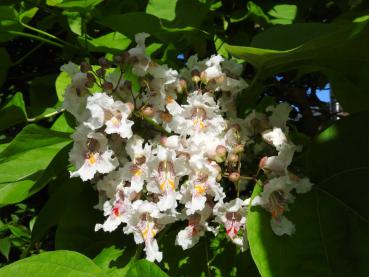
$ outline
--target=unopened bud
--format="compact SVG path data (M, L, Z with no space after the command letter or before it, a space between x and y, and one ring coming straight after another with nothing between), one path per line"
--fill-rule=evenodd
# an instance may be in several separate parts
M109 61L104 57L100 57L98 60L99 65L104 69L107 69L111 67L111 62Z
M103 78L104 77L106 72L105 69L101 68L100 68L96 70L96 75L101 78Z
M240 179L240 173L236 172L233 172L229 174L228 178L230 181L235 183L239 181Z
M178 81L177 92L181 94L182 93L187 91L187 84L185 80L183 79L181 79Z
M235 131L240 131L241 130L241 126L239 124L235 123L236 124L233 124L229 127L231 128L237 130Z
M160 144L164 146L166 146L166 145L168 138L167 136L162 136L160 139Z
M201 82L206 83L204 84L208 83L209 79L208 81L207 75L205 71L202 71L200 74L200 78Z
M237 163L239 160L239 156L237 154L231 153L233 154L229 154L228 157L228 161L231 163Z
M86 74L87 80L85 84L86 87L88 88L92 88L96 80L95 76L91 73L88 73Z
M195 69L194 70L193 69L191 73L192 79L192 81L197 84L198 83L199 83L201 79L200 78L200 74L199 70Z
M154 108L150 106L146 106L142 111L142 114L147 117L151 117L150 118L154 116L155 114L155 110Z
M170 113L166 112L162 112L160 113L160 117L164 122L168 123L172 121L172 115Z
M234 146L233 151L238 154L241 153L243 153L245 149L244 150L244 145L242 144L238 144Z
M133 103L129 102L126 103L126 104L130 111L130 113L133 112L134 108L135 108Z
M86 73L92 69L91 65L87 62L86 61L82 61L84 62L81 62L80 66L80 70L82 73Z
M119 55L114 55L113 59L115 64L121 64L123 62L123 58L121 54L117 54Z
M222 145L218 145L216 148L216 152L217 156L224 157L226 156L227 152L227 151L226 147Z
M110 82L104 82L103 85L103 90L106 91L112 91L113 89L113 84Z

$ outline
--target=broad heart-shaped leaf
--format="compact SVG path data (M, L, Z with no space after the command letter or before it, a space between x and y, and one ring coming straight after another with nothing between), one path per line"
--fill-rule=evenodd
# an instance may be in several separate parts
M48 168L59 152L68 145L71 141L68 134L52 131L36 125L27 125L0 154L0 206L18 202L23 200L38 190L50 180L56 172L54 168ZM38 189L32 189L35 185Z
M77 277L90 277L94 276L109 277L103 271L102 269L95 264L88 258L80 253L69 251L54 251L50 252L47 252L24 259L17 261L0 269L0 276L5 277L11 277L15 276L30 277L36 276L41 277L51 277L49 276L58 277L70 276Z
M1 117L0 126L0 130L3 130L14 125L25 122L27 119L27 117L25 105L23 98L23 96L21 92L17 92L0 110L0 119Z
M360 276L369 276L369 211L367 203L369 192L369 188L366 181L369 177L369 164L367 143L369 139L369 131L366 127L369 123L369 113L364 113L350 116L337 122L320 134L307 152L305 173L315 182L312 192L302 195L297 195L295 203L290 206L290 211L285 215L296 224L296 232L291 237L287 236L278 237L270 229L270 214L259 207L251 207L248 214L247 229L252 255L262 276ZM261 188L259 185L255 187L253 195L260 193Z
M272 43L264 43L269 49L250 47L227 46L227 49L234 55L241 58L255 66L257 72L254 81L241 97L239 107L253 105L262 91L262 82L267 78L279 73L295 69L301 69L311 71L320 71L328 76L331 83L333 92L344 109L349 112L355 112L364 111L369 109L369 94L367 90L369 83L367 76L369 75L369 55L366 47L369 41L369 20L358 23L334 24L327 28L322 28L318 36L316 26L303 24L282 26L271 29L263 35L263 40L268 41L272 41L271 37L278 37L277 41L282 41L279 36L280 33L291 44L295 44L297 47L291 49L275 50L281 48L281 43L277 43L275 49ZM297 46L295 41L293 42L295 36L301 44ZM305 31L306 35L305 42L301 36ZM301 28L303 31L300 35L296 35ZM306 31L310 28L315 28L315 30ZM262 39L258 39L260 45ZM329 33L326 29L330 29Z
M130 39L124 35L118 32L112 32L93 39L89 39L85 42L84 38L80 37L79 36L79 41L82 46L86 43L87 43L87 47L89 51L94 52L100 52L107 53L105 52L114 53L119 53L127 48L131 43L131 39Z
M168 275L160 269L160 267L156 265L156 264L143 259L143 260L136 261L136 262L132 264L126 274L126 276L133 277L139 277L143 276L152 277L168 277Z
M176 15L175 12L177 1L178 0L149 0L146 9L146 13L154 15L158 17L159 18L165 19L170 21L174 19Z

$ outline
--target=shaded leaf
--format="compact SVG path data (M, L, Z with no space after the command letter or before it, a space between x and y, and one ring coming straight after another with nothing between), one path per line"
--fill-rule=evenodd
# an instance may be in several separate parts
M57 154L66 146L70 143L69 137L63 133L53 131L34 125L29 125L24 128L4 150L0 154L0 172L3 172L0 176L0 205L4 205L14 203L21 201L34 193L30 191L35 184L40 180L49 180L50 177L48 173L47 168Z
M108 269L111 262L115 261L123 254L123 250L115 248L116 247L112 246L108 248L104 248L93 260L96 265L103 269Z
M25 105L23 98L23 96L21 92L17 92L0 110L0 119L1 117L0 126L0 130L3 130L7 128L27 121L27 117Z

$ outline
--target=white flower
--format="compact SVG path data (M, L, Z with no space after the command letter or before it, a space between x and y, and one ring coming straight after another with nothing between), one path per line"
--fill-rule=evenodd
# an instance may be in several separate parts
M151 174L150 179L147 185L147 189L151 192L159 195L159 201L157 204L161 211L170 210L174 210L177 206L177 202L176 200L178 193L175 189L178 187L179 179L186 174L188 170L185 159L182 157L177 158L174 150L162 147L163 146L158 145L155 156L153 156L149 162L149 166Z
M160 252L155 236L165 225L170 223L174 221L174 219L169 217L165 214L161 214L156 204L152 202L137 200L132 205L131 211L131 215L127 224L127 225L124 229L125 234L133 233L135 241L138 244L144 242L145 244L146 259L153 262L155 260L159 262L162 260L162 252Z
M203 169L194 169L187 182L181 186L181 191L180 202L185 204L187 216L203 210L208 197L213 197L215 202L221 201L225 196L222 188L216 180L217 176L219 173L216 167L215 168L216 162L210 163L203 158Z
M284 216L283 215L277 218L272 217L271 220L271 227L273 231L276 235L281 236L285 234L291 236L295 231L295 225L289 220Z
M97 133L82 125L80 125L72 136L74 143L72 150L70 152L70 162L74 164L77 170L70 175L73 177L80 176L83 181L89 180L93 178L97 172L103 174L108 173L115 169L118 165L117 159L113 156L113 152L108 147L108 139L101 133Z
M289 115L292 109L290 105L287 103L280 103L274 107L270 106L266 108L266 111L272 112L271 116L269 116L269 121L271 126L277 127L281 128L287 132L287 128L286 123L289 119Z
M137 192L141 191L143 187L144 181L148 178L149 174L149 170L147 165L147 161L148 161L151 155L151 144L144 144L144 140L140 137L136 135L129 139L126 146L126 150L129 155L132 161L126 164L123 169L123 179L129 181L133 190Z
M87 115L85 108L86 106L87 98L89 94L89 91L85 84L88 82L87 76L85 73L72 71L69 72L70 69L66 69L62 67L61 70L68 70L68 74L74 74L71 75L72 81L70 85L66 88L64 96L63 108L64 108L69 112L76 118L78 122L84 121Z
M176 240L176 244L180 246L185 250L191 248L199 242L200 237L204 235L206 230L210 230L206 221L211 213L211 209L208 205L207 207L210 211L205 215L195 214L188 217L188 226L186 227L177 234Z
M226 128L226 124L223 118L219 113L219 108L213 98L209 93L203 93L197 91L189 95L187 99L188 105L183 105L180 107L177 105L166 105L169 112L173 115L173 119L170 123L171 129L180 134L193 136L200 133L210 133L219 134Z
M236 198L227 203L217 203L214 209L214 213L216 216L215 220L220 223L224 225L226 232L228 236L233 242L241 247L241 250L246 250L248 247L248 245L245 233L246 231L245 227L246 221L246 216L245 218L246 213L247 205L246 207L247 202L243 201L239 198Z
M144 76L145 75L148 68L149 68L150 58L146 55L145 50L145 42L146 38L150 36L148 33L140 33L135 35L135 40L137 44L137 46L136 47L129 50L128 53L137 60L134 64L133 67L133 71L136 75L140 76Z
M106 232L111 232L115 230L120 224L124 222L128 222L129 218L129 214L131 207L131 203L127 198L121 199L122 198L119 195L114 202L113 207L108 200L104 204L104 215L108 217L107 218L106 221L102 224L96 224L95 229L95 231L102 229Z
M132 110L129 104L126 104L120 101L116 101L105 93L97 93L87 98L87 104L86 108L89 110L91 115L85 125L92 129L96 129L101 128L105 123L106 127L105 132L108 134L112 134L114 133L119 134L123 138L129 138L132 136L132 132L131 128L134 122L128 119L128 117L132 111Z
M268 143L273 145L278 151L280 151L283 145L287 143L287 139L284 133L281 129L282 128L273 128L273 130L268 130L263 132L262 135L263 139Z

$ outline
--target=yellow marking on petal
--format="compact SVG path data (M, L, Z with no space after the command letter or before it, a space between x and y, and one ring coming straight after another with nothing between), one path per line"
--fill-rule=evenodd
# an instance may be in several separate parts
M120 125L120 121L115 117L112 117L111 120L112 124L116 127L118 127Z
M166 103L168 104L173 102L174 100L175 99L171 96L167 96L166 99Z
M169 184L169 185L172 189L173 191L175 188L174 180L172 179L165 179L164 181L160 183L160 188L162 191L166 191L166 185Z
M88 161L90 165L92 165L96 163L96 158L94 154L90 154L92 155L89 155Z
M198 184L200 185L195 185L195 187L194 187L196 192L201 195L205 194L206 190L206 188L204 184Z
M151 224L147 223L145 229L141 232L143 237L145 238L143 239L146 239L148 234L149 234L149 231L151 231L151 237L154 238L156 234L156 231L153 229L150 230L150 225Z

